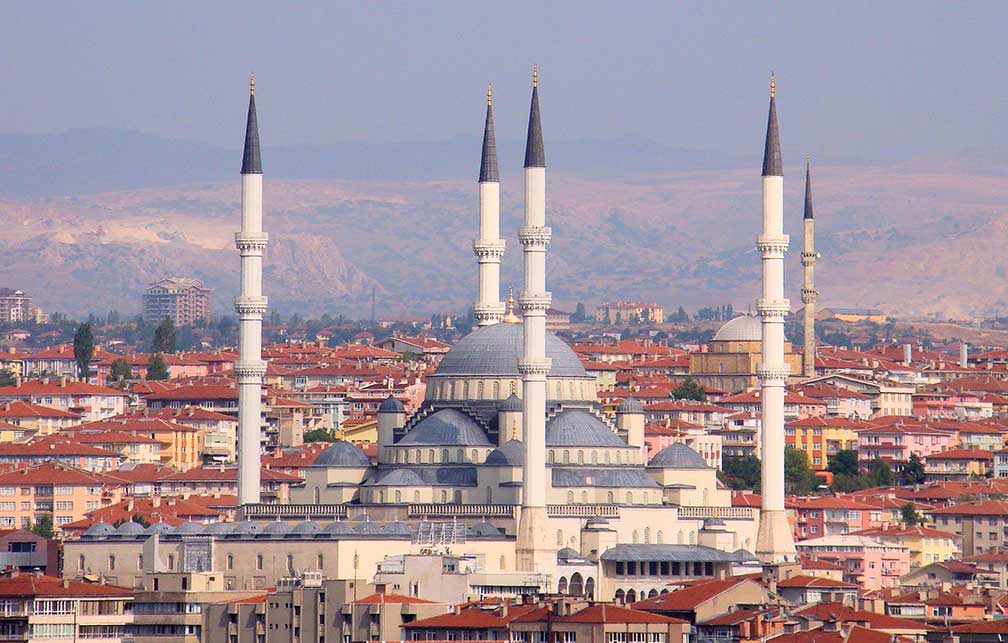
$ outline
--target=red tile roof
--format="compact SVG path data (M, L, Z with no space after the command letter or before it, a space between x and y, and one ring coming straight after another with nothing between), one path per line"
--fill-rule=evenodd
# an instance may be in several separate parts
M635 609L660 612L667 611L691 611L701 604L744 582L751 582L746 579L730 578L716 580L702 581L688 586L673 592L659 595L633 603L631 607Z
M554 617L553 622L568 623L608 624L613 623L629 624L646 623L671 624L675 623L684 624L689 623L683 620L659 615L636 609L603 604L595 604L570 615Z
M357 600L353 603L360 604L379 604L383 603L398 604L433 604L435 602L415 597L396 594L387 594L375 593Z
M64 579L47 576L38 576L25 574L9 578L0 578L0 596L21 598L30 597L93 597L124 598L133 596L133 590L115 586L91 583L70 579Z
M776 584L780 588L826 588L841 589L846 588L853 589L857 589L858 585L830 579L803 575L796 575L780 581Z
M50 462L31 466L0 474L0 485L49 484L57 484L67 486L117 485L121 483L109 476L91 473L83 470L57 463Z

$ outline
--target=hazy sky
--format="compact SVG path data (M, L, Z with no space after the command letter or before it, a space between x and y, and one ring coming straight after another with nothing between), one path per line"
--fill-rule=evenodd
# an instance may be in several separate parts
M806 151L825 159L873 161L926 155L942 158L999 158L1008 141L1008 78L1004 29L1008 21L1008 3L1002 2L567 2L244 2L95 2L6 4L0 30L0 131L31 133L90 127L122 127L165 136L237 147L241 140L249 70L255 69L262 135L269 143L428 141L480 133L486 81L494 81L498 138L524 136L532 62L539 63L546 140L642 138L689 148L748 154L761 151L769 72L776 70L785 161L796 162Z

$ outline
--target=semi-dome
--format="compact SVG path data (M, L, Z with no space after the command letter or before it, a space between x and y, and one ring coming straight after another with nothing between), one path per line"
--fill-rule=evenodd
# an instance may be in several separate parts
M367 467L371 465L370 459L357 445L341 440L333 443L318 454L312 466L317 467Z
M647 465L650 467L661 468L684 469L708 469L709 467L701 455L685 444L675 443L663 449L653 456Z
M523 328L521 324L499 323L478 328L455 344L442 358L435 372L434 376L465 376L478 375L520 378L518 363L523 353ZM589 377L581 361L570 347L552 332L546 332L545 355L552 360L548 377Z
M729 321L722 326L713 337L713 341L762 341L762 331L761 318L756 316L748 315L741 315Z
M573 447L628 447L627 443L621 439L602 421L587 411L579 409L571 409L563 411L546 423L546 446Z
M498 411L507 412L519 412L523 411L523 405L522 401L515 393L511 393L498 407Z
M644 414L644 409L640 402L635 397L628 397L618 406L617 411L618 414Z
M423 419L409 430L396 446L426 445L453 446L488 446L492 445L484 432L471 418L457 410L448 408L439 410Z
M524 447L522 441L518 440L509 440L499 447L489 453L485 461L485 465L496 466L520 466L524 464Z
M390 394L382 403L378 409L378 413L404 413L405 411L403 405L397 398Z

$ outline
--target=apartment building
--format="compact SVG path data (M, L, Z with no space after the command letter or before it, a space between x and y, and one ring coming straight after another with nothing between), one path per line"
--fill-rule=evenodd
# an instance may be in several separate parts
M156 325L166 318L171 319L176 326L187 326L211 320L212 310L212 290L205 287L203 283L197 279L180 277L171 277L155 282L148 287L143 297L143 317L145 322Z
M128 632L133 613L128 609L133 597L132 590L110 585L44 576L18 574L0 580L0 639L28 641L71 640L99 640L103 643L121 643L131 639Z

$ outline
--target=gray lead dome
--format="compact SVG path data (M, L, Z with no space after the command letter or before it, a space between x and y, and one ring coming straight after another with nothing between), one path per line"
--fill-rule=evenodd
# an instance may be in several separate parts
M318 454L312 466L317 467L369 467L371 463L370 458L357 446L345 441L336 441Z
M522 324L499 323L479 328L460 340L445 354L435 372L434 376L498 376L519 379L518 363L523 353L523 328ZM589 377L581 361L570 347L553 333L546 332L546 355L551 361L550 377Z
M702 456L685 444L677 443L669 446L655 454L648 464L649 467L683 469L707 469L709 468Z

